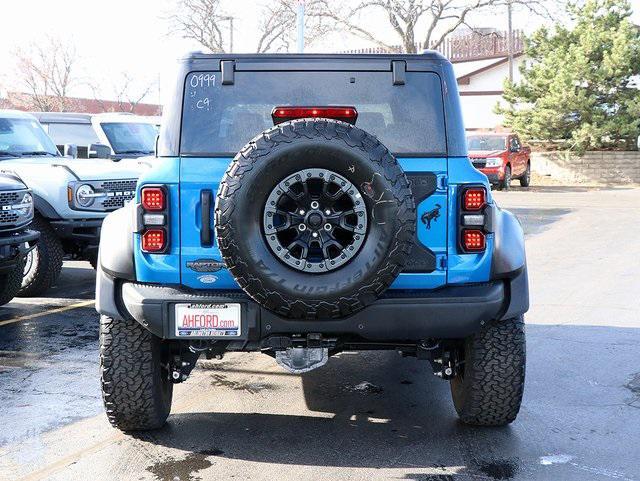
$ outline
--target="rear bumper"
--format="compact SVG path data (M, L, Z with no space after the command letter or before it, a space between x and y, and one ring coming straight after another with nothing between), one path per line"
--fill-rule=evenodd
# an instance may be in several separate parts
M241 292L204 292L181 288L129 282L115 282L100 269L98 273L97 308L100 313L118 318L129 315L158 337L175 340L174 303L240 303L242 307L242 317L244 325L242 341L258 341L274 335L291 335L315 333L346 339L352 339L376 342L412 342L432 338L463 338L478 331L489 320L509 318L524 313L528 308L528 288L526 267L509 279L504 279L482 284L445 287L434 291L391 291L365 309L347 318L319 320L294 320L283 318L261 307Z
M20 232L14 233L5 237L0 238L0 273L12 270L20 259L28 253L35 245L40 234L36 231L30 230L25 230Z

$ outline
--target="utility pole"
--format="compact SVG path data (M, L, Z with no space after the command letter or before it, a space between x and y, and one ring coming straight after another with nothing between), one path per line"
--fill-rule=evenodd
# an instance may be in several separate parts
M304 20L305 4L305 0L298 0L297 19L297 49L298 53L304 53Z
M221 20L225 20L229 21L229 48L228 53L233 53L234 33L234 17L230 16L224 16L226 17L221 17Z
M513 41L512 18L512 0L507 0L508 18L508 37L507 42L508 58L509 80L511 82L513 82Z

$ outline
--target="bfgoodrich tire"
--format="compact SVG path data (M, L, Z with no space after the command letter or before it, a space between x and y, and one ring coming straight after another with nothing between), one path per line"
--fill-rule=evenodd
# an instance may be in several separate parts
M113 426L125 431L148 430L159 428L163 426L170 412L172 399L173 384L169 379L169 373L165 367L168 361L168 355L165 343L145 329L134 320L116 320L102 315L100 322L100 362L103 399L108 419Z
M396 160L376 138L351 124L325 119L302 119L283 123L262 133L243 148L230 165L220 185L216 209L216 233L220 250L228 268L243 290L265 308L289 318L336 318L351 314L374 302L389 286L401 271L409 257L415 233L415 208L408 180ZM306 234L307 247L300 247L299 254L276 234L276 228L267 217L271 214L279 215L282 198L289 195L291 201L301 195L299 204L286 214L286 224L295 244ZM351 234L345 235L335 217L338 203L351 206L340 212L354 217ZM344 195L334 203L324 195L325 189L344 189L331 195ZM336 239L342 239L334 247L329 246ZM320 254L311 261L314 249Z
M465 340L464 351L464 367L462 372L450 382L454 406L461 420L468 424L486 426L498 426L505 425L514 421L520 409L524 388L526 356L526 347L523 316L513 319L491 322L479 332Z
M47 221L37 215L31 225L31 228L40 232L40 237L38 242L34 249L29 252L25 261L24 276L22 280L22 286L18 295L22 297L31 297L36 296L44 292L55 284L61 272L64 252L60 241Z
M21 287L24 265L24 260L20 260L11 271L1 274L0 275L0 306L4 305L11 301L17 294Z

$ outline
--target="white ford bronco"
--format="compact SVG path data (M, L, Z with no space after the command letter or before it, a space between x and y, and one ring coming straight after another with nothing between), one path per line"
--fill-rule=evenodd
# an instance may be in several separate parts
M0 112L0 168L16 172L31 190L34 200L35 214L32 228L41 233L39 244L27 254L20 296L32 296L43 292L55 283L61 270L64 255L77 259L87 260L95 266L99 236L103 219L107 213L121 207L134 196L137 178L146 163L133 159L127 159L116 163L107 159L73 159L61 156L56 147L33 115L22 112L5 110Z

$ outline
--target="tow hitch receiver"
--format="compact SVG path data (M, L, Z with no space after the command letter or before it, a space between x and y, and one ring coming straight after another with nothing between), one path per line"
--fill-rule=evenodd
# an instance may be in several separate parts
M300 336L272 336L263 343L263 352L270 351L275 354L276 362L287 371L297 374L304 373L320 367L327 363L329 355L329 349L335 348L335 339L323 339L322 335L317 333L309 333L306 337Z
M304 373L320 367L326 364L328 360L328 348L319 347L313 348L307 347L303 348L291 347L284 350L276 351L276 362L287 371L296 374Z

